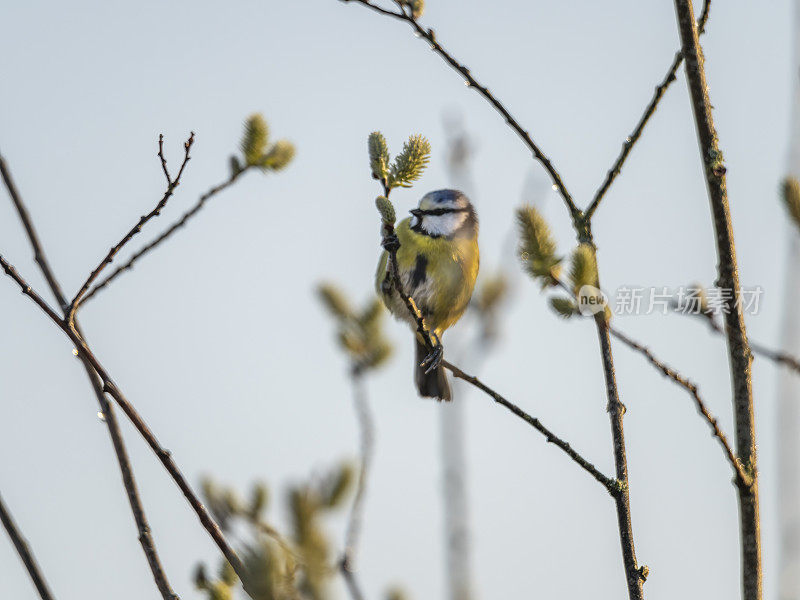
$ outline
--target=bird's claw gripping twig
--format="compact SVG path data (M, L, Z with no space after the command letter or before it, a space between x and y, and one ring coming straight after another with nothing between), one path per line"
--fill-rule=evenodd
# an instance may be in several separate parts
M437 369L441 365L443 358L443 347L441 343L437 341L429 355L424 359L420 366L425 368L425 374L429 374Z
M391 253L396 252L400 247L400 242L397 236L393 233L383 237L381 245L385 250Z

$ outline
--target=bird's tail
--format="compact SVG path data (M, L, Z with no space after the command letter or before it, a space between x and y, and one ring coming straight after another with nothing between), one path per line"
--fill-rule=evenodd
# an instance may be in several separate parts
M445 370L441 365L433 371L429 373L425 373L426 367L419 366L428 355L429 353L426 345L416 338L415 373L415 382L420 395L423 397L430 397L442 401L450 401L452 397L449 383L446 377Z

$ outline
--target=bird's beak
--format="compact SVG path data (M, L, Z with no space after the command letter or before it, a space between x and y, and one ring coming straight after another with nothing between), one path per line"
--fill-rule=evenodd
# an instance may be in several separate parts
M409 212L414 216L418 218L420 218L422 215L423 214L421 210L419 209L411 209Z

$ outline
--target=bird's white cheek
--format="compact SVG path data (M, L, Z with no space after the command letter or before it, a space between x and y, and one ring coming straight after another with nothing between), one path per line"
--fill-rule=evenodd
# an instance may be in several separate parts
M416 216L412 216L410 220L410 227L413 228L417 227L419 222L419 220Z

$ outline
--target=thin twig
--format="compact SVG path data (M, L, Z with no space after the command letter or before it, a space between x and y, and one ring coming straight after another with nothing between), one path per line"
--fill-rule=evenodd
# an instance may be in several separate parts
M66 305L65 295L46 258L40 240L29 213L21 198L4 158L0 154L0 174L19 215L34 252L34 259L42 272L50 288L62 307Z
M732 383L737 455L752 477L753 486L738 486L743 596L743 600L760 600L762 596L762 572L756 439L751 372L752 353L749 347L742 308L737 300L740 296L740 286L731 217L727 192L726 171L715 128L711 103L705 74L703 53L700 44L691 0L675 0L676 17L685 61L686 75L714 227L717 250L717 285L724 290L729 290L730 296L723 299L725 329Z
M131 270L137 261L165 241L180 228L184 227L186 223L202 209L207 201L220 192L231 186L239 177L252 167L248 165L242 169L232 173L228 179L222 183L211 188L199 198L195 205L188 210L174 223L166 229L157 237L132 255L130 259L92 287L84 296L80 304L83 305L98 292L104 288L124 272Z
M158 156L160 160L163 172L167 181L167 185L169 186L172 184L172 180L168 170L167 163L165 156L163 152L163 134L159 134L158 145Z
M760 355L778 364L783 365L800 374L800 359L791 354L770 348L764 345L751 340L750 347L754 354ZM698 316L703 318L708 324L712 331L721 335L725 335L723 327L716 320L712 311L695 314L690 316ZM681 314L690 314L688 313L678 313Z
M639 139L645 127L656 110L667 89L676 79L676 74L683 60L683 53L679 50L675 55L674 59L661 83L655 89L654 94L634 130L623 144L622 149L614 164L608 172L602 185L596 192L592 201L585 212L587 219L591 219L603 198L615 179L619 175L624 164L633 147ZM710 10L711 0L706 0L702 14L698 22L698 26L700 34L704 33Z
M629 481L623 424L623 418L626 410L620 399L615 373L608 323L604 312L599 312L594 318L601 350L601 356L608 402L607 406L612 432L616 478L619 483L619 492L614 496L618 519L618 527L628 590L630 600L644 600L642 586L647 576L647 568L638 566L635 552L629 493Z
M116 245L112 247L103 259L91 273L70 303L69 320L72 321L84 295L105 267L112 262L115 256L121 249L127 243L142 230L143 226L150 220L159 215L180 183L181 176L190 158L190 150L194 140L194 132L191 132L190 136L184 144L184 159L175 178L171 179L166 168L166 163L162 162L169 183L165 192L161 199L150 213L141 217L135 226L130 229L127 233ZM159 147L163 140L160 136ZM163 162L163 154L159 152Z
M0 519L15 547L17 552L38 592L41 600L53 600L53 596L35 559L26 541L18 529L12 517L0 496Z
M632 349L642 354L650 363L667 377L685 389L693 398L697 409L710 426L713 435L717 438L728 461L734 469L738 485L750 486L752 481L736 456L726 436L719 426L717 418L712 414L700 396L698 386L675 370L656 358L650 349L632 339L612 326L609 331L616 338Z
M604 311L593 315L600 345L603 371L606 384L607 410L611 424L616 476L619 488L618 493L614 496L618 520L618 527L629 596L631 600L643 600L642 586L647 577L648 570L646 566L639 567L636 558L632 526L629 493L629 482L623 423L626 408L620 400L616 378L610 339L610 328ZM552 274L556 283L575 299L575 292L555 274ZM596 253L596 247L589 231L589 242ZM599 273L597 284L599 288Z
M623 423L626 408L619 397L610 338L610 327L604 310L593 316L600 344L603 373L606 385L607 409L611 425L616 475L619 488L618 492L614 497L617 511L619 532L629 596L630 600L641 600L643 596L642 586L647 577L648 570L646 566L638 567L636 559L632 526L629 493L629 482ZM577 300L574 290L554 273L550 275L559 287L563 288L572 298ZM596 246L589 230L588 242L596 254ZM600 285L598 272L597 287Z
M542 424L540 420L530 415L485 384L478 378L469 374L443 359L442 366L451 371L454 376L467 382L488 395L497 403L501 405L536 429L545 437L547 442L556 445L576 463L609 491L613 495L617 495L619 487L617 481L606 476L591 463L574 450L570 444L555 434Z
M133 516L139 535L139 540L157 586L164 600L177 600L178 596L174 594L161 564L139 494L133 472L115 412L105 396L102 381L84 356L79 356L93 389L101 412L107 425ZM68 316L69 307L59 283L50 265L30 215L15 185L9 169L0 156L0 173L22 222L33 250L35 260L43 274L57 303L61 306L65 320ZM74 325L79 335L85 339L76 318Z
M540 162L547 172L570 212L577 230L582 219L582 215L558 172L547 157L533 140L531 136L511 114L508 110L493 94L489 89L478 82L471 73L469 68L459 62L445 49L438 43L434 30L429 28L425 29L411 15L404 12L398 13L379 7L367 0L341 0L345 2L356 2L378 13L406 22L415 32L417 36L427 41L431 48L451 67L463 77L467 86L476 90L483 98L487 100L504 119L508 125L522 140L532 153L534 158Z
M245 581L247 575L243 565L237 554L225 539L220 529L197 496L193 491L173 460L170 452L161 446L156 437L133 406L126 398L88 346L67 320L62 318L53 310L4 257L0 254L0 267L20 288L23 294L29 298L64 332L78 349L80 355L84 355L102 380L104 392L110 395L125 413L156 455L182 492L204 527L240 578Z
M790 354L783 352L771 349L765 346L755 342L750 342L750 347L753 352L769 359L776 363L781 364L799 373L800 373L800 360Z

